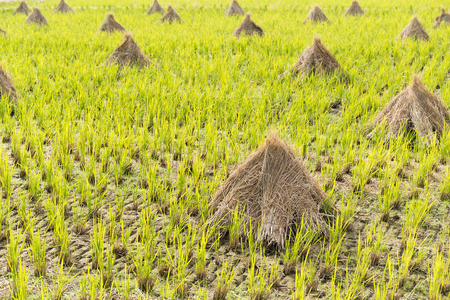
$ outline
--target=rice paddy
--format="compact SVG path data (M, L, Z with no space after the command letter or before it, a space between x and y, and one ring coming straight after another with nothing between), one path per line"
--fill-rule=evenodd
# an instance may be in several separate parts
M0 64L15 86L15 100L2 90L0 105L0 299L442 299L450 297L449 219L450 191L450 136L447 110L434 123L427 110L417 108L422 99L412 100L405 120L414 120L394 132L391 121L376 118L393 98L406 99L415 94L409 84L421 81L420 94L428 94L423 89L437 96L446 110L450 104L450 58L448 54L450 30L439 1L359 1L365 15L343 16L352 2L323 0L316 3L258 0L237 1L264 34L232 36L246 15L225 16L231 1L158 1L165 11L170 4L182 20L163 23L161 13L146 14L154 1L130 0L71 0L66 2L76 13L55 13L59 1L26 1L30 9L39 8L48 25L28 24L26 14L13 14L21 2L0 2L0 27L6 34L0 36ZM247 207L234 206L224 223L214 219L213 199L224 183L240 170L240 166L274 132L285 141L326 198L316 209L327 222L315 227L305 218L291 218L279 243L267 245L262 237L268 229L260 224L269 216L250 222ZM318 40L332 54L339 68L316 73L322 64L292 72L303 52ZM104 64L117 47L131 38L139 47L138 56L149 58L141 65ZM415 15L429 38L397 38ZM110 12L125 31L103 32L100 28ZM330 22L304 22L315 3ZM264 191L272 173L263 169L257 183ZM235 197L239 204L249 200Z

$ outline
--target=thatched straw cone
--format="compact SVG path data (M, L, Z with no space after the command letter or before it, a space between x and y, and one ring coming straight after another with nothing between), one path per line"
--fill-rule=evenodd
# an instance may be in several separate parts
M420 40L429 40L429 36L425 30L424 29L422 25L419 21L415 15L412 20L410 22L403 30L398 36L397 38L401 38L403 39L408 38L412 38Z
M418 75L414 75L411 84L404 90L395 97L386 105L382 111L377 114L371 126L370 132L368 136L371 137L375 134L376 128L381 122L385 122L389 132L385 139L387 142L392 136L396 136L403 131L410 132L416 132L430 141L436 133L438 140L443 134L444 130L450 123L449 115L446 108L438 97L427 90L422 83Z
M56 12L63 13L74 13L74 10L64 1L66 0L61 0L57 7L53 10Z
M171 24L176 21L177 22L182 22L182 19L178 14L173 8L172 6L168 6L167 13L159 20L162 22L167 22L170 24Z
M35 8L34 8L31 14L27 17L26 22L28 24L36 24L40 26L43 25L47 25L48 23L46 19L42 14L39 9Z
M344 16L351 16L364 15L365 13L363 9L361 7L357 1L353 1L351 5L346 11L344 14Z
M22 1L19 6L13 13L13 15L20 14L24 14L28 15L31 11L31 10L28 6L25 1Z
M242 228L250 228L251 223L254 230L261 224L259 240L269 245L274 245L282 249L285 247L285 239L291 230L303 222L306 226L327 234L327 224L322 210L326 195L317 182L308 172L303 163L294 153L288 144L280 140L276 134L271 134L260 148L248 156L219 187L210 204L214 214L208 223L223 226L229 225L235 208L244 209L244 219Z
M433 23L433 28L435 28L439 27L442 22L446 25L450 24L450 14L446 13L446 12L444 8L445 7L441 7L441 14L437 17L436 17L434 25Z
M281 79L290 74L293 78L294 77L300 74L303 75L309 75L313 73L320 74L329 74L342 69L339 63L332 54L322 43L319 37L315 37L312 45L303 52L300 58L294 65L291 70L284 73L280 75Z
M230 5L228 9L226 10L225 15L229 16L238 15L244 15L245 13L245 12L241 7L236 0L233 0Z
M2 98L4 96L9 98L12 102L13 101L14 105L17 105L17 93L16 89L15 89L12 81L8 75L3 69L1 65L0 66L0 86L1 90L0 90Z
M130 33L126 33L124 40L107 59L104 64L106 66L114 63L119 65L120 67L129 66L135 66L144 67L149 65L150 61L147 56L144 55L139 47L132 37Z
M157 0L154 0L154 2L152 6L151 6L147 12L147 14L156 14L154 13L164 14L166 13L162 6L161 6Z
M112 13L108 13L106 17L99 30L100 31L104 31L108 33L111 33L117 31L122 32L120 31L125 31L125 28L115 20L114 16Z
M329 22L329 19L328 19L320 8L319 6L315 5L309 12L307 17L304 21L305 24L307 21L316 22Z
M246 13L246 14L245 18L233 33L233 36L240 37L238 36L245 35L252 35L256 34L260 36L264 36L264 32L261 27L256 24L251 18L250 13Z

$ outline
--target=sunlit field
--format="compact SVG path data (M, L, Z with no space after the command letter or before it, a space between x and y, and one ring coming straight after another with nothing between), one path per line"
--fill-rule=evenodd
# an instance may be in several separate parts
M47 20L47 25L26 24L26 14L12 15L21 2L0 2L0 27L7 35L0 35L0 63L17 90L16 102L3 91L0 106L0 299L294 299L445 299L450 296L449 222L450 192L450 120L427 136L418 128L429 115L412 115L417 127L392 133L390 125L375 117L397 95L417 81L442 101L445 111L450 104L450 25L433 26L443 1L360 1L365 16L342 16L352 2L324 0L316 2L239 0L239 4L264 31L264 35L232 36L245 15L225 16L229 0L159 2L165 10L171 4L183 22L160 22L161 14L145 14L154 0L67 0L76 13L54 13L59 1L27 1L29 8L38 7ZM289 223L289 232L279 237L283 244L269 245L261 238L258 220L249 221L245 205L236 206L223 223L214 218L216 193L243 161L275 134L290 148L323 193L321 212L326 218L321 232L306 221ZM317 37L340 64L340 71L285 76ZM128 31L150 63L146 67L103 64L122 42ZM430 39L396 38L415 15L422 24ZM98 30L109 12L127 31L106 33ZM330 22L304 22L309 11L317 3ZM249 200L238 196L239 204Z

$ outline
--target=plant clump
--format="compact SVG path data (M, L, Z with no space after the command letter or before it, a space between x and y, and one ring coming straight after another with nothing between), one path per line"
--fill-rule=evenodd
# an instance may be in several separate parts
M323 12L319 6L316 5L309 11L308 15L304 21L305 24L307 21L316 22L329 22L329 20Z
M285 247L285 239L292 229L303 223L308 228L327 234L327 224L324 211L326 195L317 182L308 172L303 163L294 153L288 144L280 140L276 133L272 133L261 147L246 158L219 187L210 204L213 211L213 215L209 222L221 226L225 226L231 223L236 209L242 209L243 216L241 230L241 234L245 233L245 228L252 228L259 233L258 238L268 246L273 245L281 249ZM260 224L260 228L256 230L256 224Z
M172 24L174 22L182 22L182 19L172 6L168 6L168 8L166 14L159 20L162 22L167 22L170 24Z
M229 16L236 15L244 15L245 13L245 12L236 0L233 0L230 5L228 9L226 10L225 15Z
M108 33L111 33L117 31L122 32L120 31L125 31L125 29L121 24L116 21L113 14L112 13L108 13L105 20L102 24L99 30L100 31L104 31Z
M27 14L31 13L31 9L28 6L25 1L22 1L19 6L13 13L13 15L20 14L24 14L29 15Z
M396 136L403 131L416 133L431 140L435 134L438 140L443 135L445 127L450 124L449 113L439 98L435 95L429 92L423 85L419 77L415 75L410 85L390 101L375 117L372 128L384 121L389 131L385 139L387 142L392 136ZM375 134L376 127L369 134L369 138Z
M42 25L46 25L48 24L47 20L43 15L38 8L34 8L32 13L27 17L26 22L28 24L36 24L40 26Z
M445 8L443 7L441 7L441 13L440 15L436 17L435 22L433 25L433 28L435 28L439 27L441 23L444 23L446 25L450 24L450 14L446 13Z
M165 14L165 10L163 8L159 3L157 0L154 0L154 2L152 6L151 6L147 12L147 14L153 14L157 13L161 14Z
M361 7L357 1L353 1L351 5L346 11L344 14L344 16L351 16L364 15L365 13L363 9Z
M249 13L247 13L244 20L241 23L234 32L233 36L239 37L242 35L252 35L256 34L260 36L264 36L264 32L261 27L256 24L252 19L251 21L251 17Z
M419 21L415 15L412 20L410 22L403 30L398 36L397 38L401 38L403 39L408 38L412 38L420 40L429 40L429 36L425 30L424 29L422 25Z
M126 33L124 41L122 42L108 58L103 65L109 65L115 63L122 67L129 65L129 66L136 65L143 67L148 66L150 63L148 57L143 54L140 48L129 33Z
M287 74L287 73L294 77L300 74L305 75L309 75L312 73L325 74L329 74L342 69L339 63L333 55L322 43L319 37L315 37L312 45L303 52L300 58L294 65L291 70L284 73L279 76L283 79Z
M58 5L54 10L55 12L64 13L74 13L74 10L64 1L66 0L61 0L61 1Z

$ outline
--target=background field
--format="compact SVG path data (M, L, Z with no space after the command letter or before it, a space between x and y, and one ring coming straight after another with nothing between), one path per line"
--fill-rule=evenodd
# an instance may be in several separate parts
M236 39L231 35L243 17L224 17L228 2L179 0L171 3L185 22L171 25L158 23L159 15L145 15L150 1L91 1L69 0L76 13L63 16L52 12L58 1L29 2L29 7L38 6L50 23L42 28L24 25L25 15L11 15L19 2L1 3L0 26L8 35L0 40L1 65L11 76L21 97L13 117L6 97L0 101L0 130L1 134L0 175L3 195L0 208L0 297L21 299L99 297L126 297L126 286L130 284L132 297L146 297L142 289L134 289L147 276L156 283L148 298L173 298L210 299L225 274L232 274L228 299L247 298L259 291L269 299L289 299L295 290L300 298L313 285L309 298L384 299L436 299L448 297L450 278L448 215L450 186L449 168L450 134L446 134L437 145L418 140L411 147L408 138L400 138L387 148L380 136L368 141L364 133L374 115L419 73L426 88L440 96L447 108L450 103L448 76L450 69L449 45L450 27L431 28L442 2L432 1L361 1L365 17L341 17L351 1L324 1L314 2L250 0L239 3L265 31L266 36ZM276 130L281 138L288 140L341 212L331 228L329 241L300 242L302 255L255 251L245 238L237 249L231 249L229 236L219 238L214 230L208 231L204 225L210 214L207 202L234 167L261 144L270 130ZM315 76L301 81L296 79L280 81L277 76L289 68L317 35L336 58L350 78L347 85L333 76ZM117 21L127 28L154 65L145 69L106 67L101 65L124 38L122 34L97 33L107 13L113 12ZM415 14L430 35L430 42L394 40ZM312 4L319 4L331 22L327 24L302 24ZM35 276L35 271L44 261L38 250L45 248L46 276ZM286 270L286 257L293 259L297 273ZM203 262L207 278L200 282L196 277ZM18 269L9 273L8 263L18 261ZM65 258L60 269L59 257ZM205 246L205 260L200 258ZM169 3L161 1L165 9Z

